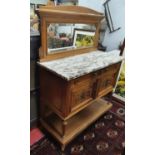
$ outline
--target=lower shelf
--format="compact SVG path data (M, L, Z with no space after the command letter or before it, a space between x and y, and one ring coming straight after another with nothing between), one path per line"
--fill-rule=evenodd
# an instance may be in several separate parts
M104 113L109 110L112 106L112 104L102 99L97 99L89 106L75 115L69 119L67 121L65 136L63 138L62 135L62 121L56 114L52 114L45 119L41 119L41 123L45 129L53 135L62 145L66 145L67 144L76 136L82 131L88 127L91 123L95 121Z

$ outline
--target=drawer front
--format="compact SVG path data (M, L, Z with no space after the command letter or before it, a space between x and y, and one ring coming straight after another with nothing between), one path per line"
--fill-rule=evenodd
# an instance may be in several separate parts
M76 110L87 104L89 102L93 100L93 84L92 82L88 80L88 81L83 82L83 83L81 82L76 85L71 94L71 112Z
M92 73L87 75L86 75L78 78L74 80L74 82L73 89L76 90L80 88L80 87L92 85L93 81L94 81L94 77Z
M114 74L114 73L118 72L118 71L120 67L120 63L116 63L118 64L114 64L109 66L105 68L101 71L103 76L110 74Z

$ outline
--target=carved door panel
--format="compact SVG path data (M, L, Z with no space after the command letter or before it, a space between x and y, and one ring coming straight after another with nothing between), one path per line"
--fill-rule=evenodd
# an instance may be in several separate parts
M118 64L114 64L105 68L101 71L101 75L98 83L97 96L97 97L101 97L107 94L112 91L115 85L116 80L118 72L120 67L120 63L116 63Z
M115 74L110 74L108 75L102 76L99 82L98 91L98 97L100 97L107 94L111 91L112 91L115 83Z
M86 84L84 85L73 91L72 90L71 97L71 111L74 111L80 108L83 108L81 107L87 104L87 103L93 100L93 84Z

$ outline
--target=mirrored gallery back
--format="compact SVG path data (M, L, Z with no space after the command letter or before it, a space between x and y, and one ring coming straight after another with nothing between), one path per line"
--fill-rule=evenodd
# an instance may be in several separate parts
M96 29L95 25L85 24L77 24L59 23L48 23L47 26L47 53L50 54L57 52L64 51L73 49L80 48L92 47L94 44L94 38Z

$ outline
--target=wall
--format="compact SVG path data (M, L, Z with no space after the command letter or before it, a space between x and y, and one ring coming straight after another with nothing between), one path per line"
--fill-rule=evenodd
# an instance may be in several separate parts
M30 3L41 4L47 4L47 1L49 0L30 0Z
M112 33L109 33L109 29L106 30L104 38L102 42L102 45L107 46L107 51L111 50L118 49L119 46L122 41L123 43L123 40L125 36L125 0L112 0L109 2L109 6L113 22L115 28L121 27L121 29ZM104 8L103 3L107 0L79 0L79 5L82 6L88 7L100 12L104 13Z
M105 38L103 42L103 46L104 45L108 47L108 50L112 50L118 48L119 44L123 42L125 35L125 0L112 0L109 2L109 6L111 13L113 21L114 27L115 28L121 27L121 29L112 33L111 32L110 34L108 29L105 34Z
M107 0L79 0L79 4L80 6L84 6L95 10L100 12L104 12L104 7L101 5Z
M106 30L102 43L102 45L106 46L108 51L111 50L118 49L119 46L122 41L123 43L123 40L125 36L125 0L112 0L109 2L109 6L113 22L115 28L121 27L121 29L112 33L109 33L109 29ZM82 6L88 7L100 12L104 13L104 8L103 3L107 0L77 0L79 1L79 5ZM46 4L48 0L30 0L31 3L35 3Z
M30 3L41 4L47 4L48 0L30 0ZM57 0L60 2L69 2L69 1L73 2L77 2L79 0Z

